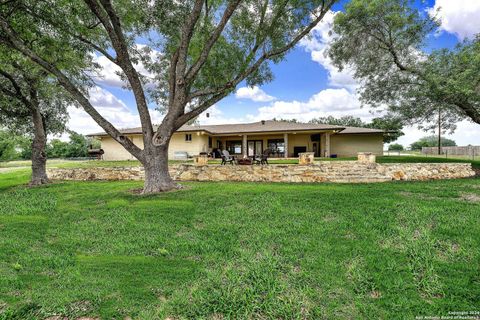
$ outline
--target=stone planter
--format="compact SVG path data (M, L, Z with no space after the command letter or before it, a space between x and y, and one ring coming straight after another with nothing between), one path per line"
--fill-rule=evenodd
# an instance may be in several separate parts
M194 156L193 161L194 165L199 166L203 166L208 165L208 156L206 155L197 155L199 156Z
M314 164L314 153L312 152L306 152L304 153L299 153L299 165L307 165Z
M370 152L359 152L358 155L358 161L360 162L371 163L375 163L376 161L376 156Z

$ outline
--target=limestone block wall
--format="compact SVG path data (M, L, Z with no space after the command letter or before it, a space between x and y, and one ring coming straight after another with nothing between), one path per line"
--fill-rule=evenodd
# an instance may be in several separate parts
M396 180L424 180L449 179L473 177L475 173L470 164L462 163L394 163L390 164L364 163L356 161L325 161L310 165L272 165L262 166L258 165L232 166L209 165L199 166L185 164L170 166L170 174L176 181L240 181L263 182L313 182L365 183L372 182L382 182ZM90 168L68 169L52 168L47 171L50 178L56 180L144 180L144 170L140 167L118 167L116 168Z

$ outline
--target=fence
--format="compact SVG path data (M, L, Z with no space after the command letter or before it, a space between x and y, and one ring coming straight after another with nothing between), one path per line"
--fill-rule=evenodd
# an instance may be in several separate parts
M441 147L441 154L447 157L451 156L452 158L457 156L470 158L475 159L475 157L480 157L480 146L452 146L450 147ZM427 155L438 155L438 147L422 147L422 154Z

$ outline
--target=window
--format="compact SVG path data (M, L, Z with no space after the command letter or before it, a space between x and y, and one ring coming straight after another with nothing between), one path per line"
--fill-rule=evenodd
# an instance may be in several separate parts
M231 154L241 154L242 152L242 141L240 140L238 141L226 141L226 147L227 151Z
M212 148L213 143L212 142L212 137L209 136L208 139L208 147L211 148Z
M284 139L269 139L268 142L268 147L271 151L274 157L275 156L283 156L283 155L285 151L285 146Z
M192 141L192 134L185 134L185 141Z

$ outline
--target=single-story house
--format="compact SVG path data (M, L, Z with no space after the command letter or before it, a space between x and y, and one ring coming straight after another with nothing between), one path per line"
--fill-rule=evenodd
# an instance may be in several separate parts
M383 130L322 124L299 123L269 120L251 123L237 124L205 125L184 125L173 134L169 147L169 158L174 159L175 155L188 153L189 157L206 152L211 152L216 149L227 150L233 155L242 156L251 156L255 154L262 154L265 149L270 149L273 157L297 157L300 152L313 152L316 157L329 157L334 154L340 157L347 157L356 156L358 152L371 152L380 156L383 151ZM104 132L88 135L100 139L101 147L104 151L103 160L122 160L135 159L118 143ZM128 128L120 131L138 146L143 149L143 140L140 128Z

